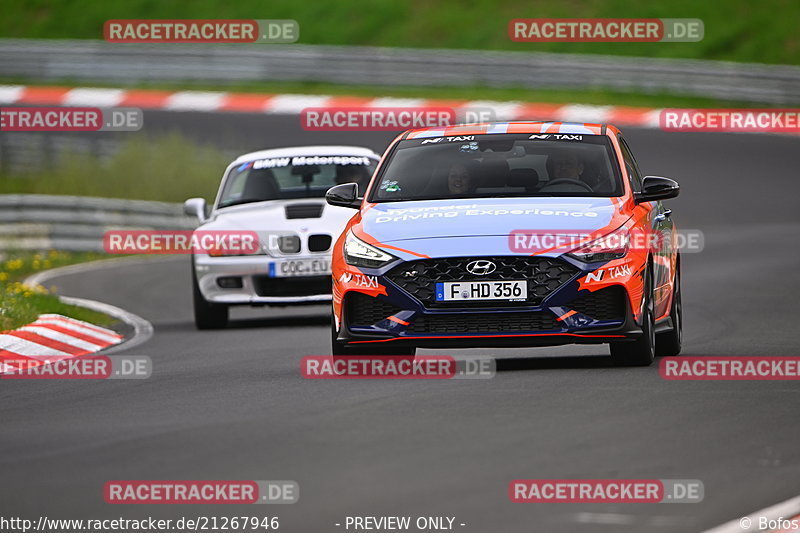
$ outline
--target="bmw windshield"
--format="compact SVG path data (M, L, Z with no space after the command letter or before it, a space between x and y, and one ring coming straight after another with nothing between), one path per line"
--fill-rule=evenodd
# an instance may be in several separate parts
M338 184L353 182L363 189L369 181L376 163L372 158L361 156L297 156L293 157L273 157L248 161L232 168L227 175L218 204L219 208L247 203L281 199L324 197L327 190Z
M623 190L612 146L605 135L526 134L488 134L422 138L401 141L394 150L372 189L369 201L380 202L466 198L521 197L607 197L623 195Z

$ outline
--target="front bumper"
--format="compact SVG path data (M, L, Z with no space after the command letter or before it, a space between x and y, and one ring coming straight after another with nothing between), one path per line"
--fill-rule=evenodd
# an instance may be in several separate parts
M426 291L398 280L396 265L371 273L362 268L363 276L373 276L380 290L368 293L356 287L338 287L334 291L340 295L338 340L356 345L385 344L435 348L456 348L530 346L549 346L567 344L596 344L632 340L643 334L633 315L625 284L609 285L594 291L583 291L578 280L597 267L590 269L576 261L548 258L529 258L543 261L554 282L548 292L531 292L527 302L508 303L492 306L491 302L449 305L433 301Z
M624 320L602 326L575 328L564 328L546 331L528 332L440 334L429 335L407 334L401 331L388 334L371 329L346 327L341 330L337 339L355 345L385 344L389 343L394 346L412 346L424 348L486 348L509 347L539 347L572 344L598 344L634 340L643 334L630 313Z
M330 274L326 272L309 275L286 277L274 277L275 266L269 267L281 262L297 260L325 260L329 263L329 256L323 254L281 258L262 255L213 257L198 254L193 257L193 266L200 291L207 301L220 304L235 305L288 305L319 304L331 302ZM227 278L234 280L236 286L224 287L219 284Z

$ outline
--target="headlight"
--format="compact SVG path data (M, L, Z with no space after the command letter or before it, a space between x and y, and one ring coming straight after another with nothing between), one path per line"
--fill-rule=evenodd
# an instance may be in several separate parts
M346 263L350 265L371 268L377 268L394 259L395 257L376 248L356 238L352 233L348 233L344 246L344 254Z
M242 253L221 249L210 249L205 252L212 257L236 257L247 256L262 255L266 255L265 251L260 247L257 251Z
M266 255L267 252L259 241L257 248L247 250L229 249L225 247L215 248L217 247L211 247L206 250L207 254L212 257L233 257Z
M300 238L295 235L282 235L278 237L278 247L281 252L285 254L291 254L300 252Z
M593 262L606 261L622 258L628 253L630 245L630 236L627 228L623 227L591 242L574 249L568 254L583 262L589 263Z

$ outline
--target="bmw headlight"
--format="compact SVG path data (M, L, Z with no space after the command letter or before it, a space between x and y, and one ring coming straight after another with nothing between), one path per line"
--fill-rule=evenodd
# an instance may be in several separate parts
M347 264L354 266L373 268L377 268L396 258L395 257L378 249L366 243L355 237L352 233L348 233L344 246L344 256Z
M266 255L267 252L260 247L256 250L243 252L232 251L223 249L218 249L216 248L207 250L206 252L209 256L214 257L236 257L247 256L262 255Z
M286 254L290 254L299 253L301 247L300 238L295 235L282 235L277 238L278 244L278 248L282 253Z
M257 234L253 232L247 232L238 240L232 240L228 245L225 240L206 247L204 251L211 257L232 257L253 256L266 255L267 251L260 240ZM248 238L247 244L241 239ZM238 242L242 242L241 246L237 245ZM232 231L233 237L237 236Z

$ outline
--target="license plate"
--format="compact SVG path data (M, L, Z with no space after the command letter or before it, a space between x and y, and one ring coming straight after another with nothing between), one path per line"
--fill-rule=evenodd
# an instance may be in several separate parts
M479 281L457 282L436 282L435 301L476 301L487 300L524 301L527 297L527 281Z
M269 264L269 277L293 277L312 276L327 275L331 273L329 258L315 258L313 259L306 259L290 260L279 262L274 262Z

